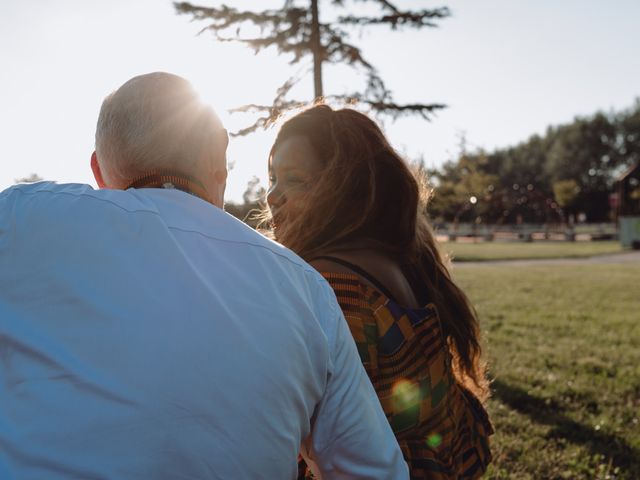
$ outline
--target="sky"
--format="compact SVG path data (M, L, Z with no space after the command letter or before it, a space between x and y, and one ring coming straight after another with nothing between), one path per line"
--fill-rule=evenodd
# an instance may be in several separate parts
M449 106L428 123L417 117L384 122L384 129L392 144L408 159L422 158L429 167L436 167L456 156L462 134L470 147L490 150L520 143L533 134L543 134L547 126L570 122L575 116L630 107L640 95L640 56L636 53L640 38L640 2L636 0L456 0L442 1L396 0L398 7L419 9L447 5L453 13L435 29L392 31L384 27L353 31L353 42L362 47L363 55L376 66L398 102L444 103ZM0 0L0 190L34 173L48 180L95 184L89 166L98 112L103 98L133 76L153 71L167 71L185 76L214 107L230 131L251 123L251 118L227 114L227 109L248 103L269 103L278 85L301 68L289 66L288 59L269 51L256 55L241 45L216 43L210 34L196 35L205 24L191 22L188 16L176 15L170 0ZM267 181L267 154L277 131L273 129L231 141L227 157L233 166L228 179L227 200L240 200L249 180L256 175L265 186ZM324 68L325 92L340 93L345 89L352 90L357 78L340 68ZM243 9L279 7L285 0L229 0L225 3ZM312 100L312 77L307 77L296 90L297 98ZM327 20L332 12L321 11L321 20ZM200 5L218 5L223 2L203 1Z

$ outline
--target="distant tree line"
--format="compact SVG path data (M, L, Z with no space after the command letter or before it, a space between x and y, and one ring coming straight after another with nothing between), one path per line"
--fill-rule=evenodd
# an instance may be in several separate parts
M604 113L600 112L588 117L577 117L572 123L548 128L544 136L534 135L526 141L515 146L488 152L477 150L469 152L463 142L458 158L444 164L441 168L427 171L434 189L428 212L433 220L485 223L561 222L581 214L590 222L610 221L613 206L611 197L616 179L625 168L640 162L640 98L632 107L618 112Z

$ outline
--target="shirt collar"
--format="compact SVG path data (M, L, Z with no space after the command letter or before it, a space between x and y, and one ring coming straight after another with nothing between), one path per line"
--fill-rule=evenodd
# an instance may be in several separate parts
M150 171L132 181L125 189L153 188L174 189L180 190L200 198L209 203L213 204L209 197L207 190L201 182L194 178L177 172L165 171Z

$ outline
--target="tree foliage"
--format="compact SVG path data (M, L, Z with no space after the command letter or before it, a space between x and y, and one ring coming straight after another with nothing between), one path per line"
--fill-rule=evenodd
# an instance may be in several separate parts
M488 200L498 182L497 176L485 171L487 159L480 151L477 155L469 155L464 146L461 149L460 156L456 162L451 161L444 164L440 170L431 173L440 179L434 192L429 207L429 212L437 212L440 217L455 221L475 221L484 217L489 213L490 204Z
M35 173L31 173L29 176L21 178L15 179L15 183L34 183L42 181L44 179Z
M229 202L225 203L225 211L251 226L256 228L260 222L266 195L265 189L261 186L258 178L254 176L247 184L247 188L243 194L243 203Z
M553 189L555 200L561 208L566 208L572 206L576 199L581 189L573 178L568 180L560 180L553 183Z
M469 153L463 149L458 157L432 174L436 187L430 211L432 217L450 221L457 219L468 221L480 218L484 223L516 222L519 218L530 222L562 222L571 214L585 213L588 221L605 221L611 218L609 196L614 190L616 179L623 170L640 161L640 100L632 108L607 114L600 112L588 117L579 117L567 124L548 128L543 136L535 135L518 145L489 152L477 151ZM474 206L467 201L472 195L478 199Z
M422 103L399 104L395 102L391 91L386 85L375 66L368 61L360 48L352 40L354 30L370 27L386 26L392 29L436 27L439 21L451 15L447 7L431 9L403 10L388 0L350 0L359 3L368 3L377 8L377 15L358 15L351 13L339 15L330 22L321 22L319 16L319 0L285 0L282 8L262 10L242 10L223 4L217 7L204 7L185 2L175 2L174 6L179 14L191 15L192 19L206 24L199 33L211 32L219 42L241 42L258 53L267 48L275 48L278 53L289 57L291 65L301 64L311 59L309 72L314 74L314 95L335 102L364 104L374 111L395 117L416 114L428 120L432 112L445 106L437 103L426 104ZM231 110L237 112L252 112L260 115L254 124L234 134L245 135L270 124L285 111L308 103L315 99L291 100L288 95L293 87L300 81L301 77L291 76L279 87L271 105L251 103ZM365 73L366 81L363 89L346 92L325 94L322 81L322 69L324 64L337 64L346 65ZM346 11L349 0L328 0L321 6Z

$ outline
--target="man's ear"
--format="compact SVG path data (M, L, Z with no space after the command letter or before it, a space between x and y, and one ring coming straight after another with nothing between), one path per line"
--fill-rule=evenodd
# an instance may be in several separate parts
M228 175L228 171L226 167L225 168L217 169L214 173L214 178L216 182L220 185L222 185L226 184L227 177Z
M213 140L210 151L208 161L213 171L213 180L219 185L224 187L226 184L228 172L226 151L228 146L229 139L227 131L224 129L216 131L216 132L212 139Z
M91 156L91 163L90 161L92 171L95 179L97 183L98 187L102 189L106 187L100 167L98 161L97 156L95 150Z

